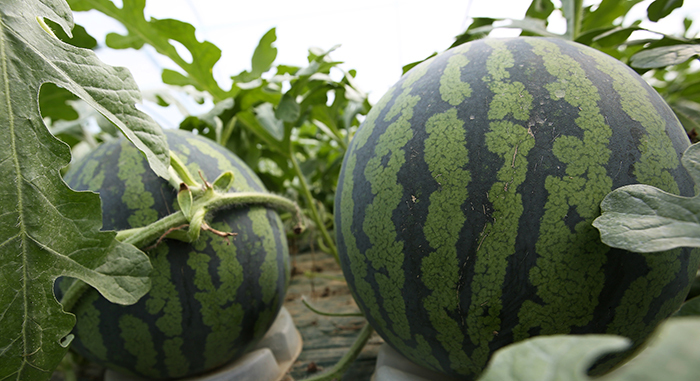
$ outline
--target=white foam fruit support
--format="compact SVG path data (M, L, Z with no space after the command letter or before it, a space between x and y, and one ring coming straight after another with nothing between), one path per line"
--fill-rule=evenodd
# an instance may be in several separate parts
M229 364L207 373L194 377L183 379L179 381L277 381L281 380L301 353L302 347L302 338L286 308L282 307L276 319L266 334L255 347L241 357ZM122 374L112 370L107 370L103 381L148 381L148 379L131 375Z

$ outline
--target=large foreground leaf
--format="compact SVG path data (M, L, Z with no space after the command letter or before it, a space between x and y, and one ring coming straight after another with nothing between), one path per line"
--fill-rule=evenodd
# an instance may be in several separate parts
M592 225L600 230L602 242L610 246L637 252L654 252L668 250L679 247L700 247L700 195L690 198L670 194L652 186L636 184L619 188L608 194L601 203L602 215L595 220ZM694 180L696 184L700 184L700 145L696 144L686 150L682 159L682 163Z
M628 348L629 340L620 336L608 335L557 335L532 338L509 346L497 351L479 381L587 381L594 380L585 373L595 360L606 354ZM685 381L696 381L700 370L700 318L675 318L668 320L657 329L648 347L636 357L616 370L595 380L600 381L657 381L662 380Z
M59 275L78 278L95 287L109 300L124 304L133 303L149 289L149 258L132 246L115 241L113 232L100 232L101 222L100 200L97 194L75 192L66 187L58 171L70 162L70 149L50 134L43 122L39 110L38 94L42 83L52 82L69 90L97 109L121 128L146 154L156 171L166 172L167 147L161 143L162 131L135 108L134 103L139 97L137 88L127 71L102 64L91 51L65 44L50 33L42 19L49 18L69 32L72 25L71 13L66 3L60 0L0 0L0 139L2 146L0 153L0 380L46 380L67 351L68 335L74 323L74 316L64 312L53 294L53 283Z

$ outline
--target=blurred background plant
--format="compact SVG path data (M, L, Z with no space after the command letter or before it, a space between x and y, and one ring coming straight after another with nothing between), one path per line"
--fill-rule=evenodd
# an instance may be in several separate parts
M682 34L666 34L652 27L683 6L684 0L655 0L651 2L640 0L605 0L594 2L578 0L555 2L551 0L533 0L522 19L474 18L464 32L456 37L450 48L478 39L486 37L496 29L521 29L521 35L563 38L589 46L612 56L631 67L645 78L662 96L671 107L688 132L691 141L696 142L700 130L700 40L694 30L698 21L688 16L683 19ZM552 33L548 27L552 17L560 15L566 19L566 31L563 35ZM633 16L630 12L636 5L648 3L644 17ZM403 66L404 73L421 61Z
M302 246L314 243L323 251L338 256L331 235L333 197L342 160L350 138L370 108L367 96L354 82L355 71L342 69L339 62L333 61L330 55L335 48L325 51L314 48L309 49L307 65L303 67L277 64L276 32L274 28L263 35L251 59L251 68L231 77L231 88L224 89L212 76L213 67L221 56L221 51L210 42L196 40L194 27L188 23L171 19L144 19L145 1L125 0L121 9L108 0L86 1L72 1L68 1L74 11L97 10L121 22L128 31L126 35L111 33L106 37L106 45L114 49L140 49L147 44L176 64L181 70L163 69L161 80L172 88L143 94L147 98L164 107L175 104L184 115L179 127L210 138L238 155L259 175L269 191L285 196L298 202L307 218L305 235L301 237ZM73 95L55 86L43 86L42 111L54 134L73 147L75 158L101 142L116 134L116 130L94 113L82 107ZM213 105L210 110L198 115L190 115L173 94L178 91L187 93L200 104L209 99ZM64 41L87 48L95 48L95 41L80 27L72 40L62 35ZM182 57L173 40L185 47L191 56ZM98 123L87 122L95 117Z

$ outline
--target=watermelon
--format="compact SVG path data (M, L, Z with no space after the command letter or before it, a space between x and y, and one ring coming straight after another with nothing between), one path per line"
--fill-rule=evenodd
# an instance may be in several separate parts
M353 138L343 162L335 202L335 227L341 266L354 297L371 324L387 343L408 359L427 368L465 379L477 378L496 349L536 335L600 333L630 337L634 348L622 354L601 359L591 371L595 375L617 364L641 344L659 322L677 309L684 299L700 260L700 253L682 248L665 253L641 254L606 247L591 222L600 214L599 204L609 191L632 182L649 184L677 194L692 196L693 183L679 163L680 154L690 145L687 135L667 104L639 75L617 60L586 46L559 39L523 37L478 40L447 51L411 69L375 105Z
M73 310L77 318L72 348L83 356L97 363L121 372L156 379L170 379L196 375L233 361L259 340L272 324L283 302L289 278L289 256L284 226L274 210L261 206L247 206L216 211L209 221L214 229L238 234L228 240L206 231L193 243L167 239L147 251L154 269L151 275L152 289L134 305L126 306L112 304L92 289L84 294ZM103 230L121 230L145 226L177 210L176 192L167 181L157 177L150 169L142 154L124 138L105 143L71 167L65 178L72 189L99 191L102 200ZM171 150L184 160L192 174L200 172L210 183L226 170L234 172L233 191L265 191L263 185L250 168L230 152L211 141L184 131L165 130L166 136ZM59 288L66 289L68 281L61 281Z

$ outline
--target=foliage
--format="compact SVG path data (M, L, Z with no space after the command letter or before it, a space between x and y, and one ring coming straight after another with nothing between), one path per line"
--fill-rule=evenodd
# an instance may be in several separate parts
M491 31L501 28L513 28L522 30L522 35L535 36L561 37L595 48L608 54L629 65L639 73L644 75L671 107L693 140L700 129L700 71L697 65L692 67L691 62L700 55L700 38L688 35L694 20L685 19L683 24L685 32L682 36L667 35L639 26L644 21L656 22L670 15L672 11L682 6L683 1L673 0L654 0L647 9L647 20L630 20L628 14L631 8L643 0L603 0L595 4L583 6L581 0L562 1L560 6L555 6L551 0L533 0L523 20L488 18L475 18L462 34L456 37L452 47L487 36ZM563 36L559 36L547 30L549 17L557 13L563 14L567 21L567 30ZM656 38L636 37L640 32L647 32ZM418 63L414 62L404 67L404 73Z
M622 337L611 335L560 335L533 338L504 348L496 352L480 381L526 381L559 380L584 381L593 379L586 375L586 370L595 360L603 355L625 349L629 345L629 341ZM700 348L697 344L700 340L700 317L695 317L671 319L660 325L644 351L636 358L616 370L596 379L602 381L648 380L653 381L663 380L694 381L700 373Z
M162 75L163 83L181 87L192 86L208 95L216 103L210 111L198 116L189 115L181 122L180 129L194 130L228 148L242 158L261 178L270 191L298 200L305 213L310 216L315 229L308 230L322 236L321 248L335 254L335 247L327 228L331 226L332 202L341 162L351 135L360 123L358 116L365 114L370 109L367 97L354 83L355 71L345 72L329 57L334 48L329 50L309 49L308 66L300 67L274 64L278 50L274 46L277 31L273 28L262 37L252 57L250 71L244 71L232 77L233 83L230 89L222 89L212 76L213 67L221 56L221 51L211 43L196 41L193 25L176 20L144 19L145 0L125 0L121 9L108 0L68 0L74 11L97 10L121 22L129 32L125 35L110 33L106 39L106 44L114 49L140 48L147 43L180 67L182 72L165 69ZM188 49L192 57L191 64L181 57L170 40L179 42ZM341 73L342 79L333 79Z
M601 204L602 214L592 224L601 231L601 238L604 243L610 246L638 252L654 252L668 250L679 247L700 247L700 194L693 197L683 197L666 192L649 185L635 184L616 189L605 197ZM682 163L694 180L696 185L700 184L700 143L696 143L687 149L682 158Z
M2 221L0 225L0 278L4 279L0 292L0 355L0 379L47 379L67 351L74 317L64 312L53 296L53 283L58 276L76 277L98 289L108 300L123 304L133 303L149 289L150 261L137 248L115 241L115 232L99 232L101 224L99 196L93 194L72 192L61 179L58 171L70 161L70 151L47 131L39 112L39 90L43 83L51 83L69 90L109 119L145 153L154 169L167 178L168 153L159 127L133 105L140 100L140 93L127 71L110 67L100 62L92 51L71 46L58 40L44 20L50 19L69 34L73 24L70 9L63 1L46 0L4 4L0 9L0 59L2 106L0 114L0 136L5 144L0 172L2 179Z

